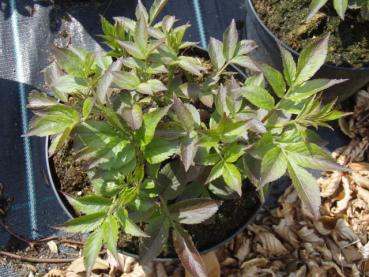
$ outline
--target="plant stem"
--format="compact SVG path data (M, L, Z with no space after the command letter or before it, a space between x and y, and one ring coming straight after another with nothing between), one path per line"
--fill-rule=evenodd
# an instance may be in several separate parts
M230 64L229 60L228 62L225 63L217 73L214 77L215 78L219 77L223 72Z
M26 262L37 263L68 263L72 262L76 259L79 257L67 258L41 258L26 256L22 256L12 253L5 251L0 251L0 255Z
M161 196L159 196L161 204L162 210L164 214L168 219L171 226L174 226L174 222L173 222L169 211L166 203L163 197Z

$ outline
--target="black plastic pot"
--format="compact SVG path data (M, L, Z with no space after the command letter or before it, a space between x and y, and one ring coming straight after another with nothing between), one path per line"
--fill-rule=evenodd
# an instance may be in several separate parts
M252 0L245 0L247 13L246 22L246 32L247 38L255 41L259 47L253 51L252 55L256 61L264 62L274 66L281 71L282 65L278 44L289 50L297 60L299 53L292 49L273 34L259 17L254 8ZM351 68L341 67L330 64L324 64L315 76L319 78L338 79L350 79L343 83L336 85L329 89L324 94L325 100L330 100L338 98L338 102L348 98L364 86L369 82L369 68Z

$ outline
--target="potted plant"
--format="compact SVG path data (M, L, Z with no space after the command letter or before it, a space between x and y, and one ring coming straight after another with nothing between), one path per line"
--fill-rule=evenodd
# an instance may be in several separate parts
M281 64L277 45L281 45L291 53L297 59L302 48L314 37L320 38L330 33L330 44L327 61L318 72L317 76L321 78L341 78L349 80L329 90L324 96L328 99L338 98L342 100L347 98L365 85L369 80L369 50L368 10L367 1L337 1L315 0L300 0L292 1L282 0L278 1L264 0L246 0L247 6L247 37L254 40L260 47L256 54L258 59L272 64L281 70Z
M27 135L46 137L50 135L49 156L55 155L68 143L72 142L75 154L70 154L73 159L82 161L90 181L87 195L79 197L70 195L65 196L75 211L75 217L59 227L68 232L89 233L83 252L86 269L89 274L103 244L116 257L121 243L128 240L126 251L137 248L142 264L160 255L165 256L175 252L191 276L206 276L201 257L190 235L195 234L196 245L204 245L202 241L214 237L225 241L246 223L256 212L259 201L256 195L257 189L263 197L269 184L287 173L311 216L319 216L320 195L316 180L306 168L321 170L343 169L334 162L329 153L318 145L318 135L308 127L328 126L326 122L341 117L343 113L333 110L333 102L322 106L317 94L342 80L310 79L325 61L328 47L328 38L310 44L303 50L297 66L289 52L281 50L284 67L283 73L265 64L260 66L264 74L247 55L257 46L250 40L239 40L234 20L224 33L223 42L211 38L207 52L182 39L189 24L174 27L176 20L174 16L164 16L160 22L153 23L166 1L156 0L148 12L139 0L136 12L137 21L119 17L113 25L102 18L103 38L112 51L94 53L78 48L54 49L55 60L45 71L45 79L51 94L32 92L29 97L29 107L35 114ZM237 71L234 64L257 72L246 78ZM264 76L273 90L274 97L265 87Z

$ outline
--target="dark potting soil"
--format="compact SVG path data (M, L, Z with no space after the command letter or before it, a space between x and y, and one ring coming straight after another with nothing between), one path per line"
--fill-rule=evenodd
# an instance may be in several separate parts
M280 39L292 48L299 52L303 47L311 38L318 37L324 34L331 33L329 45L328 62L338 66L359 68L369 66L369 21L360 21L359 10L349 10L346 14L344 22L339 18L334 9L331 1L314 16L310 22L305 22L307 17L311 0L253 0L255 9L268 28Z
M59 181L61 192L74 196L81 196L85 195L91 191L91 186L89 181L82 162L76 160L72 154L72 150L73 142L69 140L58 152L53 155L52 159L54 166L56 175Z
M243 190L242 197L231 200L225 200L215 215L211 218L201 224L193 225L182 225L190 233L197 248L201 251L220 243L236 232L242 226L253 216L260 205L260 201L254 187L249 184L245 184ZM59 151L52 157L53 162L56 175L59 179L59 182L62 192L74 196L79 196L88 194L92 189L82 163L76 161L72 153L72 142L69 142ZM139 238L123 235L120 238L119 245L122 250L133 253L138 253ZM160 257L176 257L171 241L169 237L169 244L164 249Z

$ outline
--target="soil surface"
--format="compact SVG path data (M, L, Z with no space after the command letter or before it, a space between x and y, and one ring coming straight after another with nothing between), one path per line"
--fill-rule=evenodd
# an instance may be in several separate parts
M183 227L189 231L198 250L204 250L217 244L223 241L229 237L250 219L254 214L260 205L260 201L256 192L253 186L245 183L243 190L242 198L230 200L225 200L215 215L203 223L196 225L183 225ZM52 158L56 175L59 179L54 181L61 191L70 195L79 196L88 194L91 190L91 186L89 182L83 166L80 162L76 162L72 153L72 142L70 142L57 153ZM138 253L139 238L124 235L121 238L119 244L124 250L133 253ZM161 257L172 257L176 256L171 242L167 249L162 253Z
M82 196L86 194L91 191L90 184L82 162L76 160L72 154L72 150L73 142L69 141L68 143L64 145L62 149L55 154L52 158L52 160L58 180L56 180L62 192L74 196Z
M331 1L316 14L309 23L305 21L307 17L311 0L253 0L255 9L268 28L280 39L292 48L299 52L308 41L312 38L331 33L328 57L328 62L343 67L369 67L369 21L364 21L360 18L358 10L348 10L344 22L339 18L334 9Z

